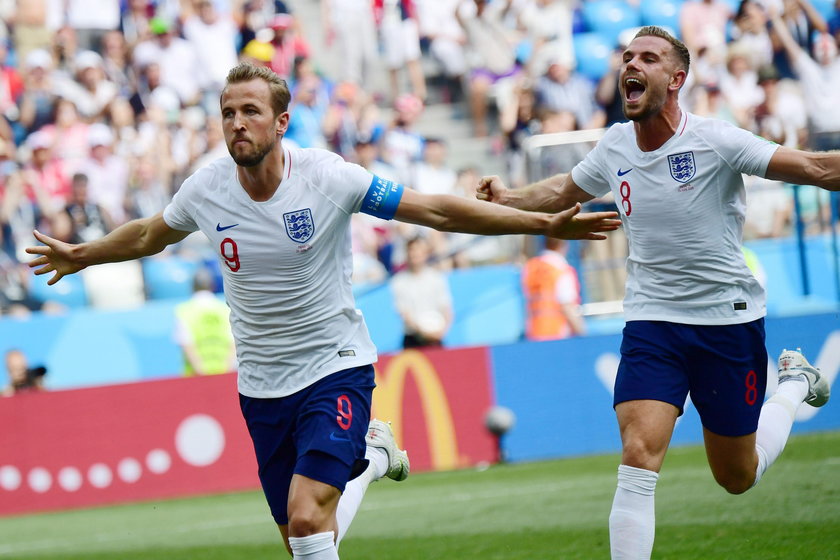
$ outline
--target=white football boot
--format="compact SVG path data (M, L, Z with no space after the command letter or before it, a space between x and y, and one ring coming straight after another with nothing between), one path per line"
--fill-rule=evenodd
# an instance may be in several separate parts
M396 481L403 481L408 477L410 470L410 466L407 451L398 449L390 424L373 418L370 423L366 438L366 444L371 447L382 449L387 455L389 465L385 475L389 478Z
M808 381L809 389L804 402L814 407L820 407L828 402L830 395L830 386L828 382L818 369L812 366L802 354L801 349L789 350L784 349L779 357L778 362L779 384L794 377L802 376Z

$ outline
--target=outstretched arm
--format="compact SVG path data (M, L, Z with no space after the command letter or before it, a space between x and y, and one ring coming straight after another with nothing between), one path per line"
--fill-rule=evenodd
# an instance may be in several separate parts
M840 152L836 151L828 152L811 152L789 148L781 146L777 149L770 160L765 177L772 180L783 181L794 184L818 186L830 191L840 191Z
M575 204L586 202L595 198L575 184L570 174L559 174L519 189L508 189L498 176L492 176L484 177L480 180L476 195L478 199L492 202L505 206L532 211L557 212L572 208Z
M163 219L162 212L152 217L131 221L119 227L107 235L95 241L74 245L63 242L35 231L34 236L45 245L26 248L27 253L39 256L30 262L29 266L36 269L34 274L39 275L54 272L47 284L52 285L59 281L63 276L75 273L89 266L104 263L126 261L158 253L168 245L182 240L190 233L170 228Z
M526 212L500 205L493 205L449 195L426 195L406 188L393 217L398 220L434 228L438 230L490 235L511 234L534 234L567 239L606 239L602 232L616 230L620 224L615 212L606 212L579 214L581 206L575 205L557 214L550 214L538 212Z

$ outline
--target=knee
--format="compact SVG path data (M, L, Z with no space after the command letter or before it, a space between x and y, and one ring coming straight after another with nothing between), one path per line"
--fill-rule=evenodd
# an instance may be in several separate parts
M665 450L652 445L647 441L641 438L633 438L624 442L622 456L622 464L634 467L648 470L658 472L661 466Z
M328 529L324 512L316 508L313 507L309 508L298 508L289 512L289 535L293 537L304 537L323 532Z
M741 472L731 472L727 473L713 473L717 483L729 493L734 495L743 494L752 487L755 479L755 473Z

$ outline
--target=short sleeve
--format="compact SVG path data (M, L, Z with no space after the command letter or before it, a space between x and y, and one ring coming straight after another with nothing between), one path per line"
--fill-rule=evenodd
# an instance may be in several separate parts
M199 229L194 219L192 212L198 206L193 199L196 183L195 174L186 179L171 201L164 210L163 215L164 220L168 226L175 230L193 232Z
M704 134L711 147L717 151L733 170L744 174L764 177L771 158L779 146L774 143L724 121L714 120L708 120L709 128Z
M610 186L608 178L604 176L602 170L606 168L603 154L606 149L604 144L610 137L608 132L586 156L583 160L574 167L571 172L572 178L576 185L594 197L597 198L604 196L610 191Z
M328 167L323 177L328 196L334 203L349 213L354 213L358 211L374 177L373 174L357 164L348 163L336 155L334 160L324 162Z

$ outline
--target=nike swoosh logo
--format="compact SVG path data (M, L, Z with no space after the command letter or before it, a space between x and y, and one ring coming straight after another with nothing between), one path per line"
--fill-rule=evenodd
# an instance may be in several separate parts
M216 231L221 232L234 227L238 226L240 224L235 224L227 226L222 227L220 223L217 223L216 230Z
M335 441L349 442L350 440L349 436L340 436L336 435L336 432L331 432L329 438L330 436L330 440Z
M625 175L631 171L632 171L633 168L631 168L625 171L623 171L619 168L617 175L620 177Z

